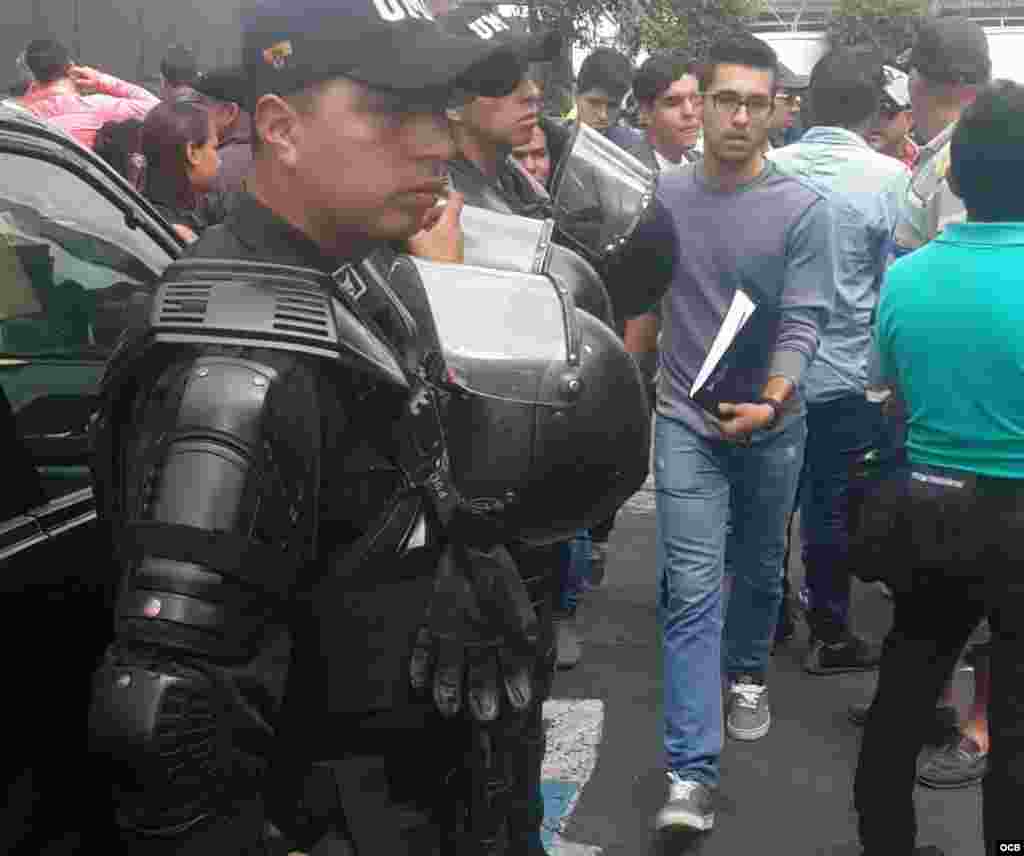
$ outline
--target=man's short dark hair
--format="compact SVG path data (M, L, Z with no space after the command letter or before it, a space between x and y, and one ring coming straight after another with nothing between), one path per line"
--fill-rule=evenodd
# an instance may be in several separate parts
M173 86L190 86L195 83L198 77L198 68L195 55L182 45L171 45L160 65L160 71L167 83Z
M1024 221L1024 87L1008 80L999 80L981 90L976 99L962 114L954 132L951 145L951 176L971 218L984 221Z
M703 92L709 90L714 81L717 66L727 64L742 66L771 72L773 76L772 91L776 91L779 81L779 63L777 55L773 48L761 39L751 35L737 35L728 37L717 42L710 48L707 59L701 71L700 85Z
M65 77L72 62L70 54L66 47L59 42L51 39L41 39L30 42L25 51L25 62L39 83L48 84Z
M884 62L883 55L869 47L842 47L831 50L816 63L811 73L809 91L810 115L814 125L857 129L877 115L880 107L884 81L882 69Z
M582 63L577 79L577 92L582 93L595 89L603 90L613 97L622 98L633 84L633 65L627 57L611 48L597 48Z
M974 21L957 15L946 15L936 18L927 18L920 26L907 62L928 80L938 84L955 85L985 85L991 78L991 63L989 45L983 28Z
M699 76L700 68L696 61L689 55L681 51L674 51L654 55L647 59L640 68L633 81L633 94L639 103L650 105L676 81L685 75Z

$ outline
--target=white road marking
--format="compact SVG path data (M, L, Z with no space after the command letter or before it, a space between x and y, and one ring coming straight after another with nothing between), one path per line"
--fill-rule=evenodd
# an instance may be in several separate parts
M642 487L629 499L625 502L623 507L632 511L644 514L655 512L655 492L654 477L652 472L648 477Z
M599 856L600 848L590 845L577 844L563 839L561 833L573 811L581 793L596 767L598 747L603 735L604 706L602 700L592 699L573 700L553 699L545 702L543 715L547 726L547 747L542 774L542 781L571 784L576 787L559 818L549 849L552 856Z

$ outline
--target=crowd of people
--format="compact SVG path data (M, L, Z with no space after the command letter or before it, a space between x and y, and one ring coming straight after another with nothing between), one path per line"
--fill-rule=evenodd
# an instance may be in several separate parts
M638 67L616 50L599 48L582 62L569 115L544 115L539 67L559 55L557 38L514 34L498 16L458 8L437 21L415 0L349 0L336 6L264 1L248 23L243 66L201 73L189 51L175 46L163 61L161 96L78 63L54 40L33 41L18 62L30 79L7 102L55 125L106 159L173 226L195 259L238 258L298 265L326 274L397 250L438 264L463 261L459 214L470 205L508 216L556 219L558 171L584 127L600 134L656 176L656 197L628 242L612 257L565 242L610 294L615 332L639 369L654 416L652 456L657 517L657 611L662 643L667 799L654 816L656 829L698 837L714 828L723 738L756 742L770 732L770 654L789 639L798 611L811 629L804 670L813 677L879 670L876 697L849 713L865 729L854 789L864 856L939 854L917 844L913 782L944 789L984 782L984 837L989 850L1021 833L1016 811L1024 792L1024 659L1017 622L1024 588L1011 569L1024 494L1024 413L1018 259L1024 239L1024 88L992 77L987 42L979 26L955 16L926 20L908 54L893 58L867 48L834 48L799 82L784 79L772 47L750 35L722 39L701 62L682 52L655 53ZM507 626L500 642L504 687L491 702L477 638L433 684L434 706L450 718L464 694L485 734L481 776L492 799L469 810L471 835L459 844L439 838L433 773L394 773L433 720L390 716L403 705L386 678L363 679L355 655L327 690L317 686L302 631L287 621L229 657L217 646L177 636L163 665L161 640L121 624L114 675L144 668L191 682L189 693L227 684L238 699L246 728L302 751L245 744L231 775L188 795L171 776L153 794L119 791L121 834L140 853L155 836L182 835L183 852L244 852L271 837L287 850L308 849L321 831L297 795L314 748L298 736L310 699L326 708L315 721L348 727L346 751L365 737L382 764L348 783L349 844L361 853L374 836L361 812L387 827L400 805L417 804L377 852L540 854L540 772L545 740L540 704L550 692L554 668L573 668L584 654L574 615L604 576L615 513L547 544L473 540L457 558L530 614L531 689L517 685ZM367 628L404 606L432 604L431 630L451 652L468 620L437 627L465 598L440 577L432 592L389 582L388 595L341 598ZM194 364L252 372L288 390L318 387L320 409L356 426L341 388L325 391L300 360L213 347ZM711 403L695 396L697 376L738 292L755 306ZM851 630L851 579L883 580L895 602L894 625L881 648ZM330 495L374 507L382 461L408 452L377 449L361 434L359 454L335 451L345 474L359 473L374 489ZM975 700L964 724L952 703L952 675L962 655L975 665ZM787 576L790 524L798 511L806 580L800 593L790 593ZM148 587L196 598L195 587L143 558ZM334 509L325 515L360 545L372 521ZM243 613L266 608L223 572L219 582ZM378 664L400 656L403 641L373 637ZM402 65L384 66L380 46L408 37ZM149 378L158 388L184 384L178 369ZM216 572L196 545L177 558ZM940 747L919 770L916 757L928 740ZM402 438L405 426L381 422L370 429ZM462 656L470 660L468 686L461 685ZM443 470L416 487L445 483ZM146 420L160 410L142 396Z

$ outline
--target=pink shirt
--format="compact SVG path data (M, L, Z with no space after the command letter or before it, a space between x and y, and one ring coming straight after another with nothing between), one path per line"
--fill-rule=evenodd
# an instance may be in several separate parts
M35 85L18 101L21 105L37 116L60 128L84 146L93 148L98 129L107 122L131 119L144 119L149 110L160 103L160 99L144 88L105 74L99 77L101 93L83 96L77 93L69 81L63 80L47 85Z

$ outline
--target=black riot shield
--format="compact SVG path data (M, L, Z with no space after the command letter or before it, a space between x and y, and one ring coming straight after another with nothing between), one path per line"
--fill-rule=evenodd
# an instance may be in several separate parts
M467 205L463 209L461 221L465 238L465 262L470 265L531 274L552 274L571 294L577 308L582 309L610 326L614 326L612 303L599 274L587 260L569 248L552 242L552 235L555 224L552 219L539 220Z
M555 277L463 265L443 265L400 255L388 273L396 289L425 290L437 328L453 395L448 409L448 441L454 482L473 507L501 522L510 535L538 544L564 540L580 529L607 518L642 484L647 474L650 422L643 382L632 358L625 352L613 329L576 307L571 294Z
M603 262L612 258L625 245L653 200L657 181L657 175L638 159L586 125L577 122L571 144L556 167L552 187L554 214L559 234L593 260Z

